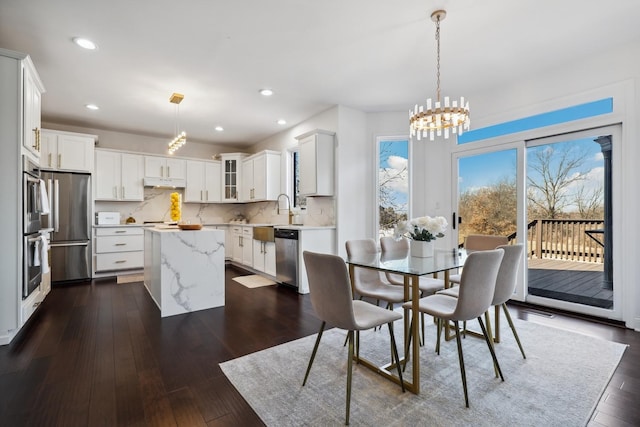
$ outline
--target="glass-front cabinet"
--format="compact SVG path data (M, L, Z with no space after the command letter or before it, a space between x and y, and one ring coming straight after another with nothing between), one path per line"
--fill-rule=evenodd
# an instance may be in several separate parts
M242 160L248 155L243 153L226 153L219 155L221 156L222 168L221 167L222 175L222 202L240 202L241 200L242 164Z

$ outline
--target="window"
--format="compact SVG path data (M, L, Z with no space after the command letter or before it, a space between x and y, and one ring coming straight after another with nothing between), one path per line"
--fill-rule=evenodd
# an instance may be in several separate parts
M386 137L377 139L378 152L377 195L376 201L378 213L378 236L392 236L395 224L400 220L408 219L409 205L409 142L406 137L395 139Z
M299 150L292 151L292 165L293 175L292 173L293 180L292 184L293 192L293 206L297 208L306 209L306 197L300 196L299 191L300 178L299 165Z

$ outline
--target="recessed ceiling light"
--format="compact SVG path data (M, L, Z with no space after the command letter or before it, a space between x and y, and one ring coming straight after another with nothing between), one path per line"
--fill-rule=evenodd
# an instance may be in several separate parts
M97 49L97 45L95 43L88 39L79 37L75 37L74 39L73 37L73 42L84 49L93 50Z
M100 108L96 105L94 104L87 104L84 106L88 109L93 110L97 110Z
M222 126L216 126L215 129L217 132L221 132L225 130L224 129Z
M278 119L280 120L277 120L277 124L280 125L285 125L287 123L286 120L282 119Z
M261 89L260 92L261 95L265 96L269 96L273 95L273 91L270 89Z

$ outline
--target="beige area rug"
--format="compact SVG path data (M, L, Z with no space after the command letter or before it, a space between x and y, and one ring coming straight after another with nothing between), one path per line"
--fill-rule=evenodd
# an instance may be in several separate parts
M625 345L520 320L514 319L528 358L523 359L508 327L504 328L501 342L495 347L505 378L504 383L495 378L490 356L484 340L471 337L462 340L469 390L470 408L465 408L455 340L444 343L439 356L434 353L435 328L429 321L426 333L426 347L421 348L421 394L402 393L400 387L363 367L354 364L351 412L351 426L552 426L565 427L586 425L625 350ZM332 328L324 333L306 387L301 386L316 336L310 336L219 364L223 372L267 426L324 426L344 424L347 352L344 345L345 332ZM389 360L388 330L366 331L361 334L361 355L382 364ZM396 338L402 343L402 323L395 323Z
M117 276L117 284L121 284L139 282L143 282L144 280L144 274L131 274L129 275L121 275Z
M277 283L274 281L259 275L249 275L243 276L234 277L233 280L248 288L255 288L274 285Z

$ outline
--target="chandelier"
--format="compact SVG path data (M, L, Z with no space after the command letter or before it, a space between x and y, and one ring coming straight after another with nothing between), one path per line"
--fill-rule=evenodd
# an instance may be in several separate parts
M175 110L176 119L175 124L175 132L176 136L168 145L168 153L173 154L184 145L186 144L186 133L183 131L178 134L179 124L179 103L183 100L184 96L183 94L173 93L168 101L176 105Z
M409 111L410 119L410 131L412 137L417 137L418 140L428 135L430 140L434 140L434 136L440 136L444 135L445 140L449 138L450 132L454 134L458 133L460 135L469 128L470 121L469 116L469 103L465 101L464 97L460 97L460 101L454 100L450 103L449 97L444 97L444 103L441 103L440 74L440 23L446 16L446 11L442 10L437 10L431 14L431 18L436 24L436 31L435 36L437 43L437 91L435 104L430 97L426 103L426 107L421 105L415 105L414 109Z

